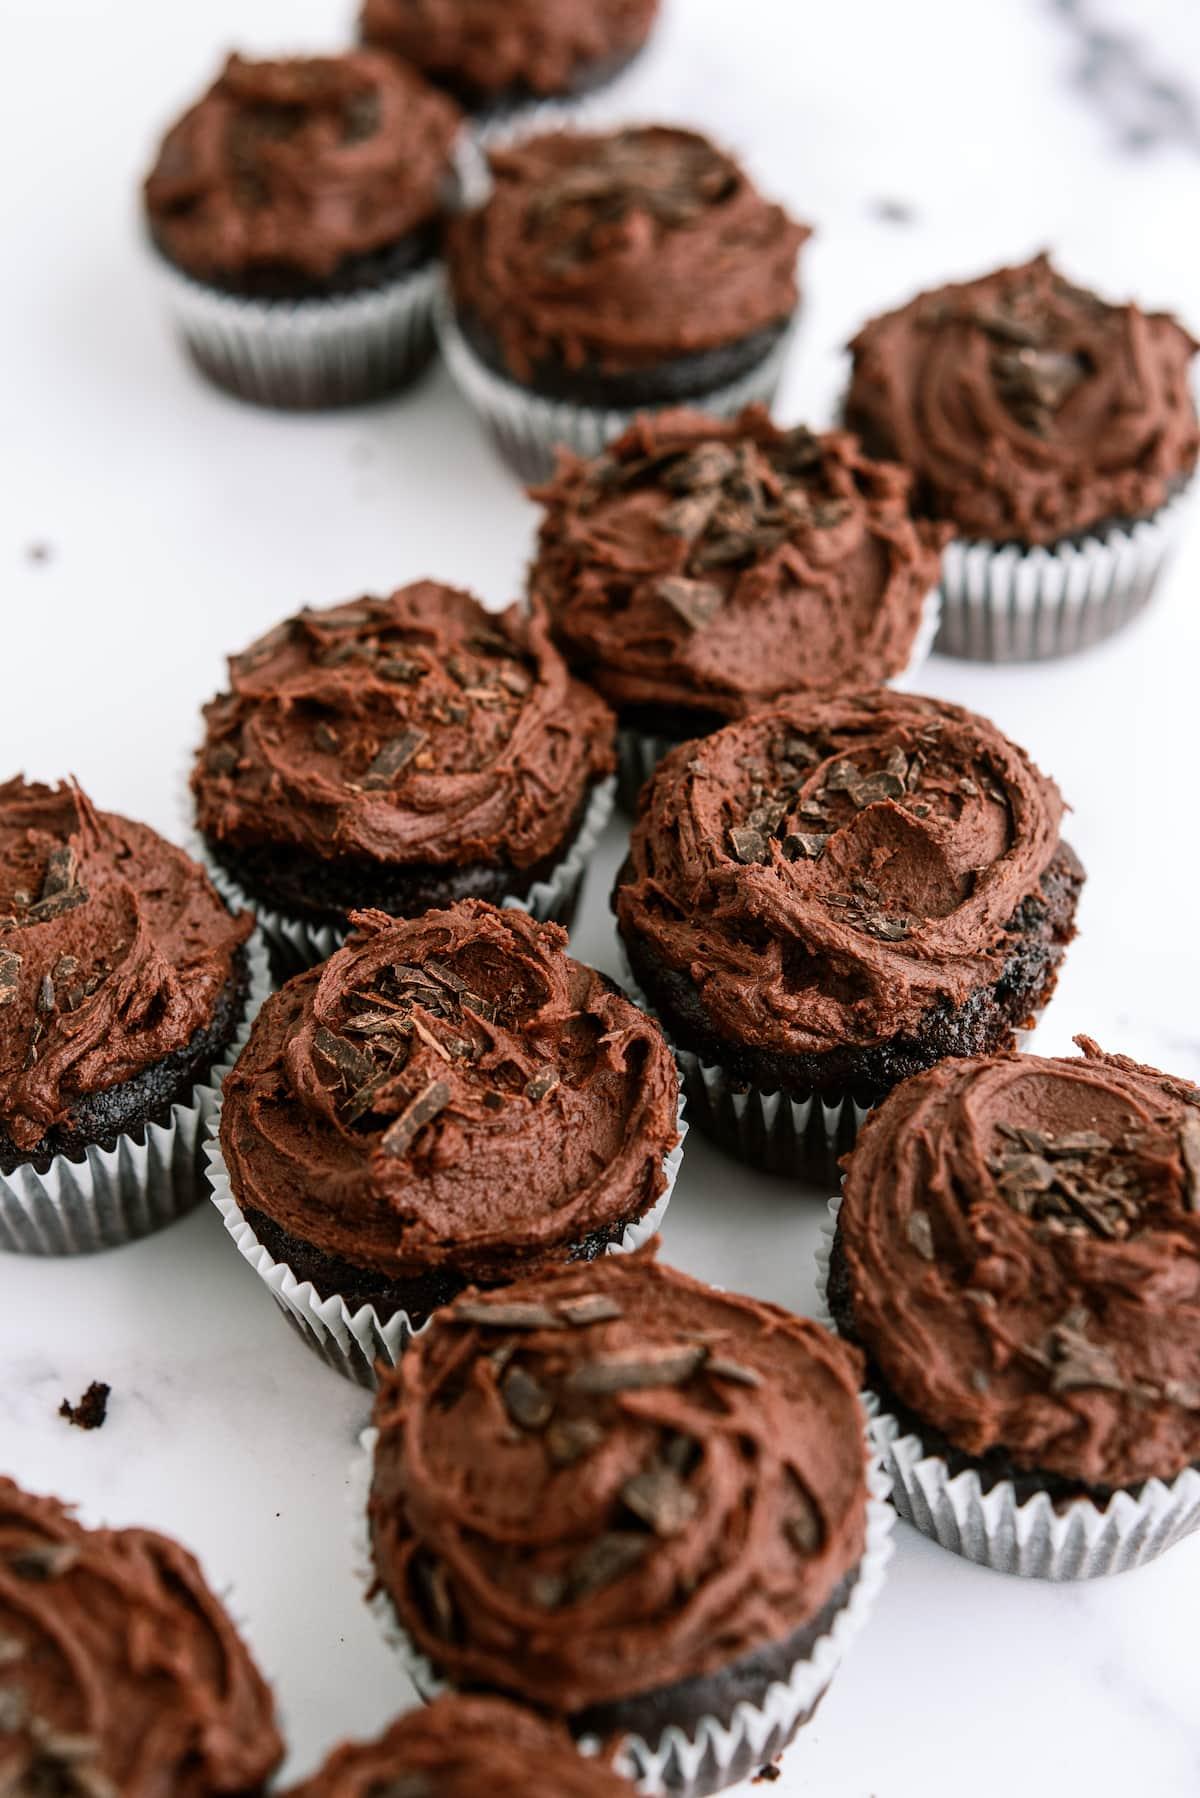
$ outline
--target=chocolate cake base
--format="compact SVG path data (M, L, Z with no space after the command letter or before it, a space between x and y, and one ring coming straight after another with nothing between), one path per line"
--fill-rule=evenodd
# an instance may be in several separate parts
M587 97L600 91L623 74L642 52L644 43L582 65L577 68L568 90L562 94L548 96L518 82L498 92L485 93L472 83L450 71L419 70L423 77L449 95L479 124L500 124L516 115L544 106L551 107Z
M664 966L636 939L624 941L632 972L674 1044L722 1068L732 1081L768 1092L780 1091L801 1100L812 1094L833 1099L850 1094L865 1106L876 1102L895 1085L945 1058L999 1053L1014 1046L1016 1034L1051 997L1064 950L1074 935L1074 918L1085 872L1072 850L1061 843L1036 892L1022 901L1005 928L1010 948L999 980L976 990L960 1007L942 1001L925 1013L917 1030L871 1046L846 1045L824 1053L789 1055L731 1044L713 1033L696 988L688 977Z
M506 898L526 898L535 884L548 879L567 857L578 834L593 794L588 788L564 838L553 852L528 868L518 869L507 863L442 866L431 864L389 864L361 857L321 858L295 845L264 842L248 843L205 836L206 850L252 902L315 927L347 928L347 914L353 909L378 909L397 917L416 917L472 897L501 905Z
M587 361L581 368L568 368L562 361L546 359L539 363L528 382L517 380L505 360L501 346L488 328L474 314L457 312L457 326L477 357L496 375L543 398L592 407L627 409L645 406L665 406L703 399L706 395L746 377L770 356L792 325L794 314L732 343L670 359L650 368L610 373Z
M214 1064L223 1057L243 1017L249 986L248 964L244 949L235 958L233 974L214 1005L212 1017L184 1047L118 1085L77 1098L63 1123L53 1126L32 1150L19 1149L0 1124L0 1172L6 1175L30 1163L43 1175L58 1154L78 1159L92 1145L111 1151L119 1137L142 1128L148 1122L165 1123L174 1103L189 1103L192 1087L207 1080Z
M253 1232L275 1260L289 1268L301 1283L310 1282L323 1300L338 1296L352 1313L370 1304L382 1325L403 1310L417 1329L436 1310L454 1300L470 1284L487 1290L536 1273L540 1264L532 1262L493 1282L460 1276L450 1269L439 1269L394 1282L378 1272L328 1254L288 1232L261 1211L247 1206L243 1212ZM653 1200L647 1200L627 1217L592 1233L564 1251L566 1261L590 1261L599 1257L648 1211Z
M903 1434L916 1434L928 1454L946 1461L951 1477L968 1470L975 1471L985 1494L1001 1483L1011 1483L1021 1504L1039 1492L1046 1492L1057 1510L1078 1499L1087 1498L1103 1511L1118 1490L1126 1490L1135 1498L1141 1494L1143 1482L1125 1489L1094 1485L1056 1473L1020 1466L1003 1446L996 1446L977 1457L958 1449L943 1433L929 1424L897 1397L858 1334L849 1273L840 1232L833 1242L826 1298L839 1334L862 1348L867 1358L866 1385L874 1392L882 1408L897 1419Z
M186 278L231 297L268 302L301 303L316 300L345 298L387 287L430 265L440 253L442 234L441 221L433 220L393 243L374 250L345 257L327 277L312 277L284 264L261 264L246 270L225 270L201 279L173 261L161 243L154 239L156 251Z

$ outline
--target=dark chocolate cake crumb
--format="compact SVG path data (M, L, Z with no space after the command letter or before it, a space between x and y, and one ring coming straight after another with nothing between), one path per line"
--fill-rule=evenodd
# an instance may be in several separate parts
M59 1408L59 1415L78 1428L89 1431L101 1428L106 1420L111 1387L106 1382L92 1381L76 1406L65 1398Z
M756 1784L765 1782L772 1783L778 1780L781 1776L780 1770L777 1765L771 1763L761 1767L758 1773L753 1778L751 1783Z

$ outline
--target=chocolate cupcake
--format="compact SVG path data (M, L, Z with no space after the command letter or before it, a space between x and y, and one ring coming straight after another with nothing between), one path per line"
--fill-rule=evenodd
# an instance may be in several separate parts
M1173 318L1107 302L1061 278L1044 254L1030 263L922 294L896 311L868 323L850 345L854 362L844 415L870 452L903 461L913 472L918 502L957 532L944 561L942 622L937 647L946 653L996 662L1059 655L1107 637L1146 604L1171 549L1200 443L1188 369L1197 344Z
M601 699L570 677L538 612L489 614L467 593L424 580L379 599L299 613L230 660L230 689L205 707L206 735L191 777L196 822L219 885L233 897L251 896L280 968L293 970L329 955L344 936L348 912L359 906L409 917L464 897L481 897L570 923L587 860L611 807L614 721Z
M515 910L470 901L400 924L379 913L354 914L358 933L323 966L297 977L266 1002L222 1093L218 1151L210 1144L214 1193L231 1234L310 1346L350 1377L371 1385L375 1360L394 1361L433 1310L472 1283L496 1287L558 1263L634 1247L657 1227L678 1168L680 1135L677 1070L659 1028L599 974L566 956L564 932Z
M75 784L50 787L15 778L0 784L0 1249L49 1255L106 1248L164 1226L204 1196L200 1139L215 1096L213 1083L252 1007L266 985L265 957L250 942L253 918L230 913L200 866L145 826L96 809Z
M898 466L866 459L850 435L775 427L761 406L725 422L683 410L640 419L603 454L590 462L563 452L554 479L531 495L545 510L529 587L547 608L556 640L574 669L600 691L618 713L621 802L632 812L642 784L668 749L797 692L877 686L908 672L923 658L936 628L936 588L943 528L911 519L907 476Z
M480 206L455 217L447 237L449 303L440 316L443 347L452 375L510 460L528 479L547 476L559 445L593 456L628 426L634 412L694 401L719 417L734 414L752 400L770 401L779 379L798 302L797 254L809 231L763 197L732 158L695 132L647 125L605 133L551 132L491 152L492 192Z
M719 1292L658 1264L646 1253L529 1280L505 1295L469 1295L442 1313L379 1391L368 1512L378 1609L426 1695L442 1685L502 1692L562 1721L586 1747L600 1741L642 1790L702 1795L733 1784L778 1754L813 1712L877 1592L889 1548L890 1514L869 1474L858 1357L818 1325L765 1304Z
M447 1696L398 1720L376 1742L341 1745L309 1780L291 1789L286 1798L450 1798L477 1798L484 1789L494 1798L530 1798L531 1793L553 1794L553 1798L632 1798L630 1787L601 1760L582 1756L565 1730L523 1707L490 1697Z
M367 50L343 55L254 62L232 55L214 85L168 132L144 188L149 233L162 262L173 319L193 360L210 379L245 399L276 407L322 407L355 403L387 393L413 379L434 353L432 314L443 217L457 185L453 157L462 120L453 103L393 59Z
M869 1121L848 1161L828 1276L828 1301L841 1333L864 1346L902 1514L949 1549L1004 1571L1057 1579L1089 1577L1141 1565L1200 1523L1200 1089L1077 1038L1082 1059L1014 1055L944 1063L898 1087Z
M54 1499L31 1496L0 1477L0 1761L7 1791L17 1794L87 1794L91 1798L216 1798L217 1793L241 1796L260 1790L284 1755L271 1695L223 1606L211 1592L195 1559L174 1541L143 1529L85 1529Z
M945 1058L1006 1050L1052 993L1085 875L1059 834L1064 805L1056 787L988 721L956 706L926 698L885 691L788 703L672 751L647 786L613 902L632 973L679 1052L694 1120L734 1154L772 1171L828 1178L833 1159L850 1144L865 1110L901 1080Z
M649 36L659 9L659 0L363 0L359 22L363 41L404 58L430 80L451 93L470 113L486 117L526 111L538 103L574 99L609 84L641 52Z

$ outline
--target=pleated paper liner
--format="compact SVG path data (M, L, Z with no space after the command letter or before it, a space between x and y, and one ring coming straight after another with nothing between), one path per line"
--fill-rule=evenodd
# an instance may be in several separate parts
M207 1125L216 1108L219 1084L247 1040L253 1018L271 986L265 948L257 933L246 944L248 988L240 1025L205 1081L194 1085L188 1101L174 1103L165 1122L149 1121L121 1135L111 1149L92 1144L78 1158L58 1154L44 1174L28 1164L0 1177L0 1250L45 1256L85 1254L116 1247L166 1227L208 1197L203 1150Z
M1049 659L1068 655L1103 641L1125 626L1148 604L1177 543L1187 512L1189 495L1183 491L1151 517L1056 546L1028 548L962 540L950 543L943 555L941 623L935 646L938 652L960 658L1000 663Z
M1044 1490L1021 1501L1011 1481L1001 1481L984 1491L978 1473L969 1468L952 1475L945 1459L927 1453L918 1435L905 1431L872 1392L863 1395L872 1418L872 1436L892 1482L892 1502L901 1516L952 1553L999 1572L1054 1581L1084 1580L1127 1571L1152 1561L1200 1525L1200 1471L1190 1467L1171 1481L1148 1480L1138 1491L1117 1491L1104 1508L1085 1496L1056 1504ZM831 1199L817 1252L820 1320L835 1328L825 1296L841 1198Z
M653 1742L628 1734L614 1749L614 1766L644 1794L671 1794L673 1798L702 1798L731 1786L774 1759L811 1717L870 1613L881 1590L892 1549L893 1516L888 1499L888 1476L873 1446L869 1465L866 1543L853 1588L825 1635L819 1638L809 1656L795 1661L786 1680L772 1682L759 1703L737 1702L729 1721L707 1715L686 1730L671 1724ZM420 1696L428 1702L448 1687L405 1632L385 1591L376 1590L366 1516L377 1430L364 1430L350 1480L350 1498L358 1559L373 1615ZM583 1754L600 1753L601 1743L585 1737L578 1742Z
M281 1313L307 1346L337 1372L369 1390L377 1385L376 1363L393 1366L429 1320L416 1324L402 1309L384 1321L370 1304L353 1312L337 1294L323 1299L311 1282L301 1282L288 1266L275 1260L255 1234L234 1197L219 1141L220 1109L219 1099L211 1115L205 1151L213 1200L239 1252L265 1283ZM665 1190L642 1218L628 1225L620 1239L606 1248L605 1253L631 1253L656 1234L668 1207L682 1161L687 1125L681 1096L678 1118L679 1136L674 1148L664 1157Z
M203 837L196 832L191 817L191 796L185 780L183 801L189 834L188 851L204 865L217 889L232 907L245 906L254 910L270 949L273 969L280 980L327 959L344 943L347 933L343 927L286 916L247 897L234 879L213 856ZM571 927L589 861L612 812L616 782L611 776L594 787L584 817L567 854L547 878L534 884L525 897L506 897L502 907L526 911L540 922L553 921Z

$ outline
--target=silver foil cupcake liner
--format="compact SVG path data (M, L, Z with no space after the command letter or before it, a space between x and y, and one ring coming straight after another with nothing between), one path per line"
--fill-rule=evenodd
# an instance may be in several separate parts
M378 1384L376 1364L395 1365L414 1337L427 1327L429 1318L415 1325L407 1312L399 1311L384 1323L371 1304L352 1312L340 1295L322 1298L311 1282L301 1282L288 1266L275 1260L258 1238L235 1199L219 1141L220 1099L211 1110L205 1151L213 1200L238 1251L264 1282L285 1319L313 1352L343 1376L372 1391ZM678 1142L663 1160L667 1186L649 1211L627 1227L620 1239L609 1246L605 1253L631 1253L655 1235L667 1210L683 1158L683 1146L688 1127L680 1097Z
M882 1587L892 1548L893 1513L887 1501L890 1481L868 1433L871 1456L867 1474L868 1492L866 1542L851 1594L809 1656L794 1663L786 1680L773 1681L760 1703L737 1702L728 1722L709 1714L687 1729L670 1724L653 1743L630 1733L609 1749L615 1768L643 1794L671 1794L673 1798L703 1798L736 1783L780 1754L815 1710L872 1609ZM367 1511L377 1430L364 1430L348 1486L357 1556L372 1613L420 1696L428 1702L448 1688L402 1627L386 1592L376 1587L367 1524ZM586 1736L577 1744L585 1755L599 1754L603 1744Z
M959 658L1001 663L1057 658L1099 643L1123 627L1147 605L1178 540L1187 509L1188 495L1182 492L1150 518L1056 546L1027 548L979 541L951 541L943 555L941 623L935 646L938 652Z
M617 805L626 816L635 817L641 788L654 772L660 762L682 739L665 737L637 730L627 726L619 726L618 733ZM889 685L902 689L909 688L931 652L938 633L941 613L941 589L934 589L927 595L908 663Z
M1200 1472L1191 1467L1170 1481L1150 1480L1136 1491L1118 1490L1103 1508L1086 1496L1056 1504L1044 1490L1020 1501L1013 1483L1003 1480L984 1491L978 1473L969 1468L952 1475L947 1461L926 1451L918 1435L905 1431L873 1392L862 1395L872 1419L872 1436L892 1482L892 1502L900 1515L948 1551L1001 1573L1055 1581L1084 1580L1131 1570L1150 1562L1200 1526ZM827 1286L841 1198L832 1198L817 1251L819 1316L829 1327L836 1328L828 1307Z
M585 457L596 456L639 415L661 409L651 406L624 409L592 407L550 399L523 388L495 373L474 353L456 323L451 302L444 291L438 297L434 313L442 352L455 384L486 427L501 453L526 483L546 479L553 472L557 449L566 447ZM793 331L790 327L757 366L738 380L687 402L719 417L733 416L751 402L772 403L792 344Z
M206 1081L193 1086L189 1102L173 1104L166 1122L147 1121L136 1130L121 1135L111 1150L92 1144L79 1158L57 1155L44 1174L28 1164L0 1177L0 1251L49 1256L86 1254L120 1246L166 1227L208 1197L203 1149L207 1125L216 1107L219 1084L247 1040L254 1016L271 987L265 947L256 933L246 944L248 988L241 1024Z
M172 320L187 349L204 374L222 388L252 402L275 408L306 409L352 405L383 396L411 381L435 355L433 311L440 275L432 263L382 288L344 296L298 301L244 299L209 288L183 274L159 257L160 278Z
M184 803L190 835L189 852L204 865L212 881L231 907L253 908L261 930L281 968L292 974L325 960L344 944L348 932L339 926L317 924L281 914L248 897L216 859L190 820L190 792L184 783ZM535 883L525 897L504 897L502 907L525 910L539 922L554 921L570 926L589 862L613 809L616 782L612 776L595 785L579 829L566 856L545 880Z

